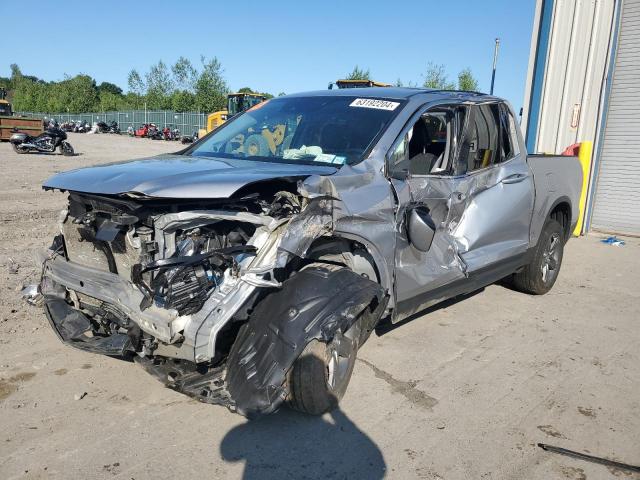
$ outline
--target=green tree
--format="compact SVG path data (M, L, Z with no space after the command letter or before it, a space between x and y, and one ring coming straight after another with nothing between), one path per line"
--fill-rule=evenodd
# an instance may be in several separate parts
M394 84L394 86L399 87L403 87L416 88L417 86L416 82L410 81L405 85L403 81L399 78L398 78Z
M441 90L455 90L455 83L449 82L446 74L444 65L440 64L436 64L429 62L427 66L427 70L424 79L423 87Z
M473 75L469 67L467 67L461 71L458 75L458 89L468 91L478 91L479 88L477 79Z
M171 68L173 75L175 85L177 89L189 92L193 92L198 75L197 70L187 58L181 56Z
M370 71L369 69L363 70L365 69L360 69L357 64L352 71L352 72L347 75L346 78L348 80L371 80L370 75Z
M103 92L107 92L118 96L123 94L123 90L118 86L112 83L108 82L103 82L98 85L98 91L101 95Z
M280 92L280 94L279 92L277 96L279 97L284 96L287 94L284 92Z
M166 109L171 108L171 101L170 96L175 87L174 82L168 68L161 59L157 64L151 66L150 71L145 75L147 89L146 93L147 101L149 108Z
M142 78L138 72L134 68L129 72L127 81L129 90L139 96L143 96L146 90L146 86Z
M128 92L122 97L121 102L119 109L125 110L134 109L139 109L143 106L144 98L137 94L133 92Z
M172 93L171 98L171 105L173 110L179 112L184 112L193 111L196 106L196 99L195 94L184 90L177 90Z
M221 65L217 58L213 57L211 60L207 61L205 57L201 56L202 69L195 84L195 106L199 111L210 112L220 111L226 107L226 96L229 90L226 82L223 76L223 70Z
M57 83L47 84L43 82L35 81L31 78L24 76L18 76L12 83L13 85L12 96L13 110L18 111L49 112L53 112L55 108L62 108L62 102L58 100L56 93L57 87Z
M100 91L99 96L99 111L115 111L120 109L123 104L122 99L122 95L118 95L113 93L109 91Z
M13 83L17 83L18 81L22 79L23 76L21 71L18 65L14 63L10 65L11 75L11 80Z
M99 100L98 91L95 80L89 76L84 74L80 74L73 77L66 77L63 81L58 83L56 90L57 94L53 96L58 102L51 111L67 111L73 113L79 113L96 111L99 107Z

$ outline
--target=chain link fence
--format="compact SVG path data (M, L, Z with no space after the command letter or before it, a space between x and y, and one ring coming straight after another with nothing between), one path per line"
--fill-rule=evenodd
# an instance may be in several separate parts
M60 123L67 122L86 122L92 125L96 122L103 121L108 123L112 121L116 121L122 132L126 132L127 128L131 125L135 130L145 123L154 123L161 129L166 126L172 129L177 127L183 135L190 135L202 128L206 127L207 114L196 112L152 111L144 110L129 110L131 111L72 114L52 114L32 112L15 112L14 115L36 118L41 118L54 119Z

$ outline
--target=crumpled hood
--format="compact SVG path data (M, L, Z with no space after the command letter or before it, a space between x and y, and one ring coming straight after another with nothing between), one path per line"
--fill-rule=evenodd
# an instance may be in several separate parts
M336 172L336 168L331 166L276 163L257 161L203 157L197 157L169 154L147 158L78 169L53 175L43 183L43 188L112 195L127 193L134 193L152 197L165 198L226 198L245 185L258 181L286 177L306 177L312 175L330 175Z

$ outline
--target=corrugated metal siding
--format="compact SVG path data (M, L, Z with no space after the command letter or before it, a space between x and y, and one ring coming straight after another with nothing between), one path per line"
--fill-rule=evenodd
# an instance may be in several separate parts
M598 114L605 73L615 3L614 0L555 0L549 45L546 60L544 82L539 105L538 126L526 126L536 131L536 137L534 147L530 153L560 153L571 144L584 141L594 141L598 119Z
M623 0L618 43L605 128L600 158L599 171L597 179L591 227L597 230L640 235L640 0Z

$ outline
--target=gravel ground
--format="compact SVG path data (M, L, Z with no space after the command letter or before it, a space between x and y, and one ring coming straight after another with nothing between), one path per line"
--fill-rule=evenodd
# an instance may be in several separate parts
M595 235L569 241L562 271L554 290L542 297L526 296L496 285L372 337L361 350L351 384L339 411L314 419L285 410L251 423L221 407L203 405L166 388L137 366L111 358L80 352L61 344L50 329L41 310L25 304L18 293L23 284L35 283L38 272L32 256L50 243L65 195L40 190L41 181L57 171L178 150L179 144L104 135L70 134L70 141L80 154L69 158L58 155L16 155L7 143L0 144L0 158L6 169L0 180L0 478L108 478L131 479L168 478L272 478L571 479L640 478L625 472L541 451L535 444L542 442L640 465L640 272L640 239L627 238L625 247L604 246Z

